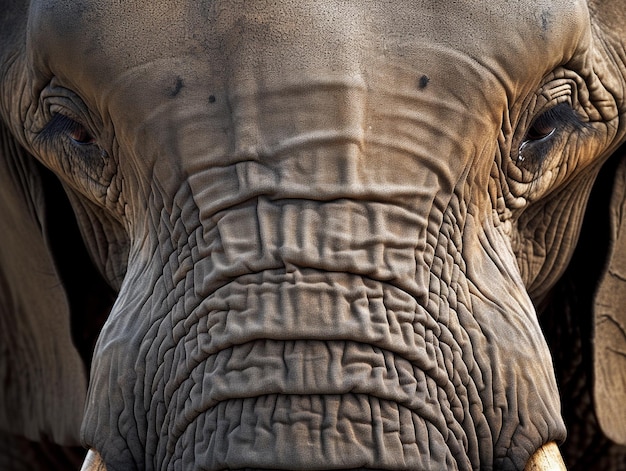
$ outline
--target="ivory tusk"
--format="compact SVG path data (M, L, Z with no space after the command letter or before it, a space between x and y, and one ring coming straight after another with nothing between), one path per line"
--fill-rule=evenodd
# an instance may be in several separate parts
M93 450L89 450L80 471L106 471L106 466L100 455L97 451Z
M524 469L526 471L566 471L565 465L557 445L553 441L544 445L533 454L527 463Z

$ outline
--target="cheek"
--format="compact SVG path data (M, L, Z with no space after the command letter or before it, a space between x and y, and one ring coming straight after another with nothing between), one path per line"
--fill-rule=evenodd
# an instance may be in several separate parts
M540 201L529 206L519 217L515 223L515 229L512 235L512 244L523 280L533 299L537 301L546 295L563 273L575 248L588 199L597 170L586 174L581 174L568 185L559 189Z

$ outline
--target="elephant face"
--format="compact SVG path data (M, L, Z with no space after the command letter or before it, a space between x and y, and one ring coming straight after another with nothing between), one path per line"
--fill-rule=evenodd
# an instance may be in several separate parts
M624 2L504 2L332 1L287 0L279 2L201 1L146 2L7 0L8 14L0 20L0 105L1 217L10 226L0 249L0 296L15 353L4 360L6 372L31 367L24 381L5 381L2 429L35 438L43 434L62 444L79 439L98 453L109 469L521 469L542 445L566 438L552 362L534 309L562 274L574 249L587 199L599 169L625 139ZM62 250L54 233L62 199L44 167L54 172L65 190L91 261L116 294L112 308L104 295L93 298L99 275L85 268L82 294L66 280L82 259ZM626 440L619 423L620 407L597 405L604 431L616 440ZM100 333L92 356L76 348L77 325L95 324ZM600 372L597 386L608 395L616 392ZM80 365L92 361L88 393ZM611 371L611 358L605 358L598 371Z

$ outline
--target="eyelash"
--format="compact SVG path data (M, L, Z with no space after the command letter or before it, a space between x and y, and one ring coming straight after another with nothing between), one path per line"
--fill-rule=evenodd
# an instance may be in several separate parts
M95 144L95 139L83 125L71 118L60 113L55 113L52 118L43 130L41 135L45 139L49 139L55 136L62 135L66 136L68 138L76 145L82 146Z
M561 103L546 111L541 114L534 120L526 134L523 142L530 142L539 141L547 138L554 134L559 128L570 128L574 130L586 127L587 123L583 122L575 111L566 103Z
M535 164L541 164L552 146L559 140L556 138L563 137L562 130L568 130L572 132L585 130L591 127L589 124L583 121L575 110L567 103L562 103L553 107L537 116L532 123L521 142L518 152L517 161L519 164L525 161L529 161Z

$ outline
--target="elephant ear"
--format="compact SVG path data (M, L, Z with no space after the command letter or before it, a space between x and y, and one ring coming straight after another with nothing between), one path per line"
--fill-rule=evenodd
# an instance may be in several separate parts
M610 206L610 219L611 223L608 259L595 297L594 314L594 397L596 414L600 425L606 436L617 443L626 445L626 148L621 148L621 160L618 164L615 172L614 185Z
M51 236L65 216L60 216L53 212L62 192L54 189L50 174L14 140L4 125L0 123L0 350L0 432L23 436L33 441L46 440L62 445L78 444L87 385L86 366L75 344L76 335L72 337L73 324L70 313L70 299L66 291L67 282L60 274L59 254L55 252L60 245L56 236Z
M626 150L623 145L611 158L622 160L617 163L613 181L614 187L610 205L610 230L608 259L596 293L594 309L594 336L593 340L594 368L594 397L596 414L600 425L606 436L617 443L626 445ZM610 45L606 50L611 50L622 57L626 48L626 0L589 0L591 19L597 25L596 32L605 36L598 42ZM607 69L615 68L607 74L604 74L603 83L617 97L622 97L620 115L625 116L626 112L623 93L626 80L624 72L614 65L616 60L608 60L612 65L606 65Z

